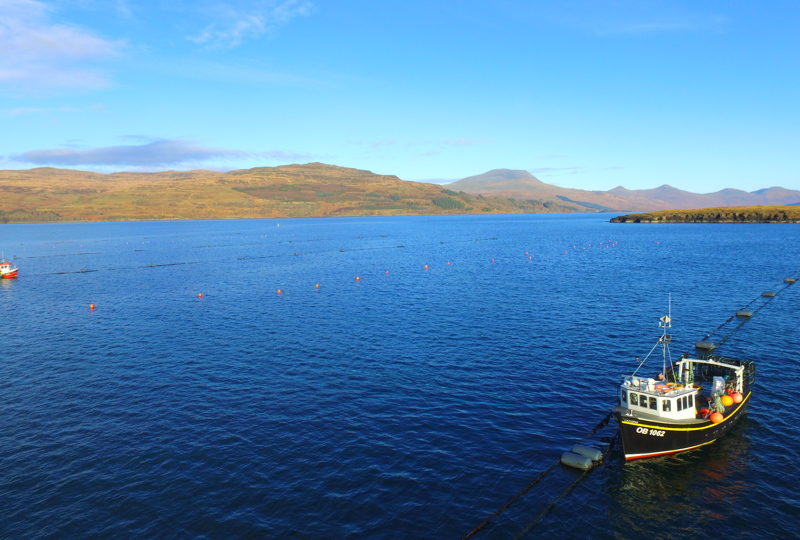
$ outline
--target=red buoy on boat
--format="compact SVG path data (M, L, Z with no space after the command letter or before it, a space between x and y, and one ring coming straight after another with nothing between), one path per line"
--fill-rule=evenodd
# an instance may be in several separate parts
M715 412L711 414L710 419L713 423L718 424L722 422L724 418L722 414L718 412Z
M743 401L743 397L741 393L735 392L731 395L733 402L733 403L738 404L742 402Z

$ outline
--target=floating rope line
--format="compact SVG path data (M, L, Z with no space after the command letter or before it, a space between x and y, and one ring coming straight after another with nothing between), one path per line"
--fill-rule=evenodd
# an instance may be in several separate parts
M540 514L533 520L521 531L513 539L517 540L523 536L541 520L556 504L560 500L569 494L577 485L581 480L585 478L592 469L587 469L540 512ZM603 454L603 461L612 447L613 447L619 438L619 432L618 430L609 444Z
M406 248L405 244L394 246L383 246L359 248L286 253L257 256L239 256L236 260L249 260L272 259L293 256L321 255L337 252L372 251L391 249ZM51 275L60 275L98 272L103 271L131 270L136 269L198 264L202 261L187 261L170 263L94 269L83 269L70 271L50 272L35 274L25 274L25 277L31 277ZM12 259L26 259L108 254L108 252L78 252L78 253L15 257ZM461 243L494 240L498 238L480 238L472 240L468 240L446 243ZM423 246L445 244L445 241L428 244L419 244L411 247L425 247ZM231 247L227 245L217 246L197 246L193 249L221 247ZM157 251L137 249L133 252Z
M31 277L51 275L59 275L74 274L91 273L103 271L113 271L137 269L175 266L196 264L199 262L180 262L178 263L152 264L141 266L117 267L98 269L84 269L72 271L52 272L48 273L32 274L26 275L26 277Z
M538 483L561 462L557 460L521 491L514 496L463 538L463 540L467 540L473 536L486 526L493 519L503 512ZM592 430L576 444L579 444L595 434L609 423L613 413L609 412ZM588 473L587 469L570 487L570 489ZM544 512L525 529L526 532L546 512ZM564 493L558 497L544 510L549 510ZM606 454L613 444L613 440L606 451Z
M800 270L797 270L781 282L777 283L773 288L767 291L775 293L766 297L764 292L744 306L743 310L751 310L750 316L741 318L737 325L719 340L713 343L715 348L720 346L725 342L757 313L769 304L776 297L792 285L800 278ZM733 321L737 319L737 315L735 313L713 331L705 336L704 341L708 340ZM692 353L688 352L683 355L688 356ZM753 310L752 306L757 306Z

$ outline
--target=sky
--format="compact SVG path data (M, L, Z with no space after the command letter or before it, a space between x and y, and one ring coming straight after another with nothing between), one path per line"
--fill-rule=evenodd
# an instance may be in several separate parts
M662 0L458 0L228 0L0 0L0 170L48 166L104 172L208 169L221 171L297 163L320 162L397 176L404 180L445 183L499 168L527 170L546 183L585 190L647 189L666 184L700 194L731 187L748 191L777 186L800 190L800 7L795 0Z

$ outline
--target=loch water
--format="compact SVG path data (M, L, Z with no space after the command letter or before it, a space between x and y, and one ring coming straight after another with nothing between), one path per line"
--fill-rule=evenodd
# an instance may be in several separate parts
M29 224L0 226L0 250L21 269L18 280L0 280L0 538L461 538L540 474L603 418L613 405L621 375L630 373L656 342L671 294L675 359L754 298L800 269L800 226L771 224L611 224L607 214ZM796 538L800 519L800 432L795 421L800 399L795 383L800 367L800 284L780 294L724 344L723 354L757 361L758 375L748 414L727 436L713 444L674 456L625 463L618 448L567 493L563 492L581 473L559 466L475 537L573 538ZM662 370L658 359L642 368L651 376Z

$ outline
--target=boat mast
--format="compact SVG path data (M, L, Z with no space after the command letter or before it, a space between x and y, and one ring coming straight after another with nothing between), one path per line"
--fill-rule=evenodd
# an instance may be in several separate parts
M668 315L660 318L660 326L663 330L663 334L660 340L662 344L662 356L663 360L662 375L667 373L666 365L667 363L667 356L668 344L672 337L667 334L667 329L671 328L671 292L669 298L669 306Z

